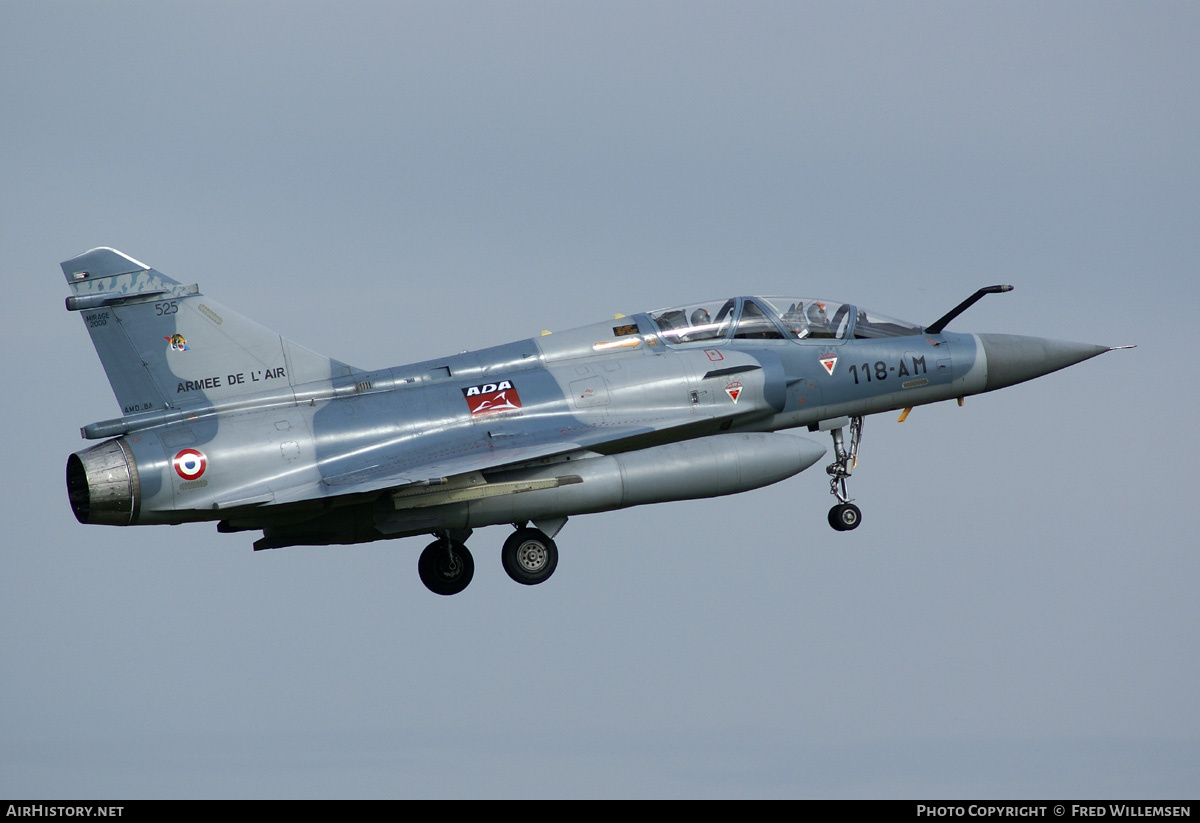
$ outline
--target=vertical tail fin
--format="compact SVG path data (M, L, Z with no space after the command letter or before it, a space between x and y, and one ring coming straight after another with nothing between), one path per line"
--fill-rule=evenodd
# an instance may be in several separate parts
M356 372L352 367L310 351L204 296L196 284L185 285L112 248L96 248L60 264L72 293L66 300L67 310L80 312L124 415L153 410L201 405L270 389L301 384Z

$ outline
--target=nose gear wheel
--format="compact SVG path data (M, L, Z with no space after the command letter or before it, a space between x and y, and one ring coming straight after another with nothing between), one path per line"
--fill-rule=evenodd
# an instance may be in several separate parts
M831 478L829 491L838 499L838 504L831 508L828 514L828 521L835 530L846 531L856 528L861 521L861 512L848 495L846 480L852 473L857 464L857 457L862 434L863 417L857 416L850 419L850 445L848 451L844 446L843 429L832 429L831 434L833 439L835 461L825 468Z

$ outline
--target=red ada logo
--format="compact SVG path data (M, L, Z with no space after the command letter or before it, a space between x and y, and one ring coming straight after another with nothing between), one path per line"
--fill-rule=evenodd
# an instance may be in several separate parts
M824 368L831 377L837 362L837 357L835 353L830 352L822 355L819 360L820 363Z
M173 466L176 472L183 480L188 481L199 479L204 474L207 464L207 457L198 450L189 448L179 451L173 458Z
M737 404L741 391L742 393L743 385L738 381L733 381L725 386L724 390L734 403Z
M517 390L513 386L511 381L504 380L495 383L491 383L468 387L462 390L472 416L488 414L520 409L521 403Z

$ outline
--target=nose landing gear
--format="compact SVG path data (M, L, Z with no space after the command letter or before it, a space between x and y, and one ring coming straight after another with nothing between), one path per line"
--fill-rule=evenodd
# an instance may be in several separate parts
M828 521L831 527L840 531L847 531L856 528L861 521L861 510L852 503L847 493L846 479L850 476L857 463L857 455L861 438L863 421L861 415L850 419L850 443L849 452L845 449L843 439L843 430L839 428L831 430L834 446L835 461L828 466L826 470L831 477L830 492L840 501L828 511Z

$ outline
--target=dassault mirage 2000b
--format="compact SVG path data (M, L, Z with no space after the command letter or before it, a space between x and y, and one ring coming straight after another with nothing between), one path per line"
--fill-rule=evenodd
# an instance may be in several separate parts
M98 247L61 264L71 292L66 308L80 313L120 405L123 416L83 427L84 438L109 440L69 456L66 475L70 504L80 523L136 525L216 520L219 532L263 531L253 548L357 543L429 533L436 538L418 558L420 578L434 593L453 594L467 587L474 562L463 542L479 526L513 524L500 555L506 572L519 583L540 584L554 572L559 557L554 538L570 516L645 504L739 493L783 480L816 463L826 452L821 444L777 430L802 427L832 434L830 526L843 532L859 525L861 513L847 495L846 482L856 462L863 416L987 392L1052 372L1108 351L1107 347L1008 335L947 333L944 326L985 293L1010 290L1007 285L983 289L929 326L899 321L853 305L799 297L738 297L638 314L446 358L368 372L309 351L119 251Z

